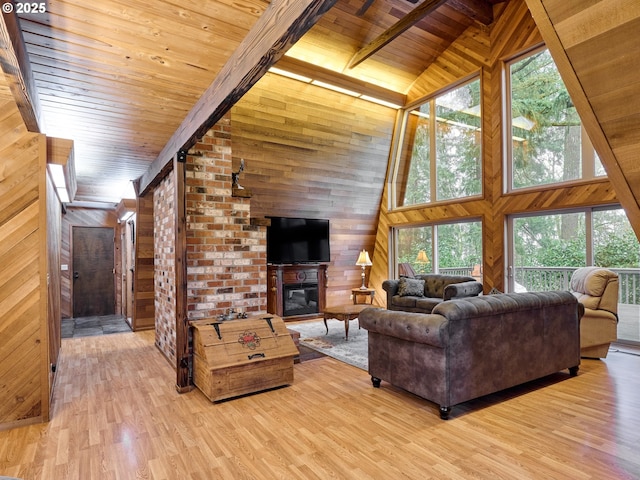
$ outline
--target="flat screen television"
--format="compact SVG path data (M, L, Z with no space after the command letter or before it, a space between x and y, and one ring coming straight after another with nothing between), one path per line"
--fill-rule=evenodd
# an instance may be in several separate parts
M273 264L320 263L326 263L330 262L329 220L325 219L293 218L283 217L269 217L272 223L267 229L267 262Z

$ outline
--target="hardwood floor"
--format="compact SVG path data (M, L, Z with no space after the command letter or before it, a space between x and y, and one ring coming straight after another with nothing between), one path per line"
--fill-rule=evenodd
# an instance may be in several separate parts
M289 386L212 405L197 389L183 395L175 392L175 373L153 344L153 331L63 340L51 422L0 432L0 474L25 479L326 479L496 479L637 479L640 475L640 358L637 351L626 347L614 348L605 361L583 360L578 377L571 378L561 372L543 380L454 407L450 421L440 421L436 405L383 383L381 389L374 389L366 372L326 356L294 365L295 381Z

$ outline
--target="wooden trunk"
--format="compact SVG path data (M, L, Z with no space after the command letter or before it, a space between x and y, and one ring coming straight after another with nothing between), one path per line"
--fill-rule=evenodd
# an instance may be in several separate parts
M193 375L195 385L212 401L217 401L285 385L292 383L294 358L299 353L282 319L271 314L260 317L219 321L210 319L191 322L193 334Z

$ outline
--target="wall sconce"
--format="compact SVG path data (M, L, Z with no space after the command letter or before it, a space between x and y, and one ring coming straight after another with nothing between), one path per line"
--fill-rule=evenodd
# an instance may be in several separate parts
M362 280L362 284L360 289L365 290L368 288L365 285L365 267L372 265L369 255L367 251L363 249L360 253L358 258L355 264L362 267L362 275L361 273Z

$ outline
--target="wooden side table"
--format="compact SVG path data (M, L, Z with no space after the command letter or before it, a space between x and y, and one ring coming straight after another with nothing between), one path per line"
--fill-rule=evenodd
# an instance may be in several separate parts
M370 288L363 289L361 288L353 288L352 291L353 304L368 304L372 305L374 300L375 290ZM363 302L359 301L359 297L365 297ZM367 302L367 298L370 300Z

